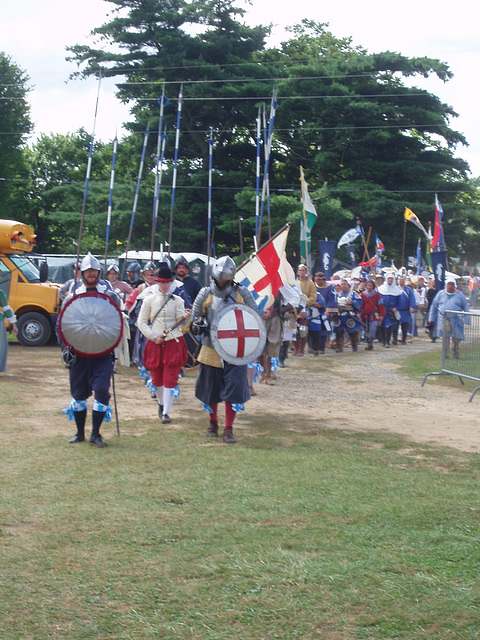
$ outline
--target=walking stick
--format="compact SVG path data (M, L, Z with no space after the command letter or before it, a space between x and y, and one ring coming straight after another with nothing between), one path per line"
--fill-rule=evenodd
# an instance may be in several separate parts
M120 436L119 423L117 405L116 395L115 384L115 360L113 357L112 378L112 387L114 403L115 414L116 422L117 434L118 438Z

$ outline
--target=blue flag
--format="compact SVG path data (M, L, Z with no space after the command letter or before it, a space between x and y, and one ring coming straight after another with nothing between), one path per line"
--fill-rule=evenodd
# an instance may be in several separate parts
M347 244L345 248L348 254L351 264L352 268L354 268L357 266L357 262L356 258L355 249L353 245Z
M436 251L431 253L432 266L435 279L436 288L437 292L443 290L445 286L445 280L447 256L447 251Z
M336 245L335 241L319 241L319 248L322 270L325 274L326 280L330 280L332 275L333 269L333 262L335 246Z

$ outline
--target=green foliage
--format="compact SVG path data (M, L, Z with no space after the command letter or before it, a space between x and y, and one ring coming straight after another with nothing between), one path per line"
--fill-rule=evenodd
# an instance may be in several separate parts
M251 251L255 229L255 202L257 115L266 112L274 87L279 93L270 165L270 212L262 222L262 242L288 220L296 222L300 215L299 165L303 166L319 216L312 233L313 251L324 236L337 240L358 216L384 240L389 258L398 260L403 250L400 229L404 207L409 206L423 221L433 220L433 195L438 193L445 211L445 234L450 252L476 255L479 223L478 183L467 179L468 164L453 156L466 139L450 125L456 115L452 108L421 87L422 79L435 75L447 82L452 75L446 63L425 57L411 58L392 52L371 53L352 43L352 38L336 38L325 25L308 19L290 28L290 37L277 47L266 47L269 26L247 27L241 20L244 12L230 0L142 0L107 0L113 9L110 20L92 31L93 45L70 46L70 58L79 64L78 76L101 75L118 78L118 98L131 105L132 121L127 125L131 133L118 146L112 235L125 242L128 232L144 132L148 121L151 131L133 235L134 246L150 247L155 159L159 118L158 99L164 87L170 102L165 108L164 123L168 136L155 244L168 240L177 100L183 86L182 116L172 243L172 249L206 251L209 137L213 136L212 223L217 252L239 252L238 217L243 217L245 250ZM33 178L29 213L39 229L40 242L48 238L50 251L69 245L71 232L79 218L89 136L81 132L68 137L42 137L27 157ZM86 231L92 244L102 244L111 158L111 146L96 143L87 209ZM406 255L414 253L419 235L407 232ZM293 256L299 241L296 229L291 235L288 252ZM405 80L418 78L418 86L407 86Z
M28 100L28 76L4 53L0 52L0 165L1 169L0 192L0 200L1 218L21 219L19 212L24 212L27 205L27 200L24 186L27 172L25 165L22 149L28 135L32 129Z

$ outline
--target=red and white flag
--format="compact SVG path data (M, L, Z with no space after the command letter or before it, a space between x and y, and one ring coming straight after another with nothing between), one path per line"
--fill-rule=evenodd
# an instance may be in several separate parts
M263 313L267 309L272 306L276 296L283 285L291 285L295 283L295 272L287 260L285 250L291 224L287 224L269 241L264 245L237 269L235 278L238 283L249 288L256 301L259 313Z

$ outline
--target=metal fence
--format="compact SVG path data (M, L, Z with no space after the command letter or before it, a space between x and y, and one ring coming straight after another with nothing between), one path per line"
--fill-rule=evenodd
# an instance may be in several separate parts
M463 378L480 381L480 313L458 312L447 311L444 315L442 331L442 359L441 372L431 372L425 375L422 383L423 387L427 378L432 375L456 375L463 385ZM471 402L476 393L480 388L480 386L474 388L469 401Z

